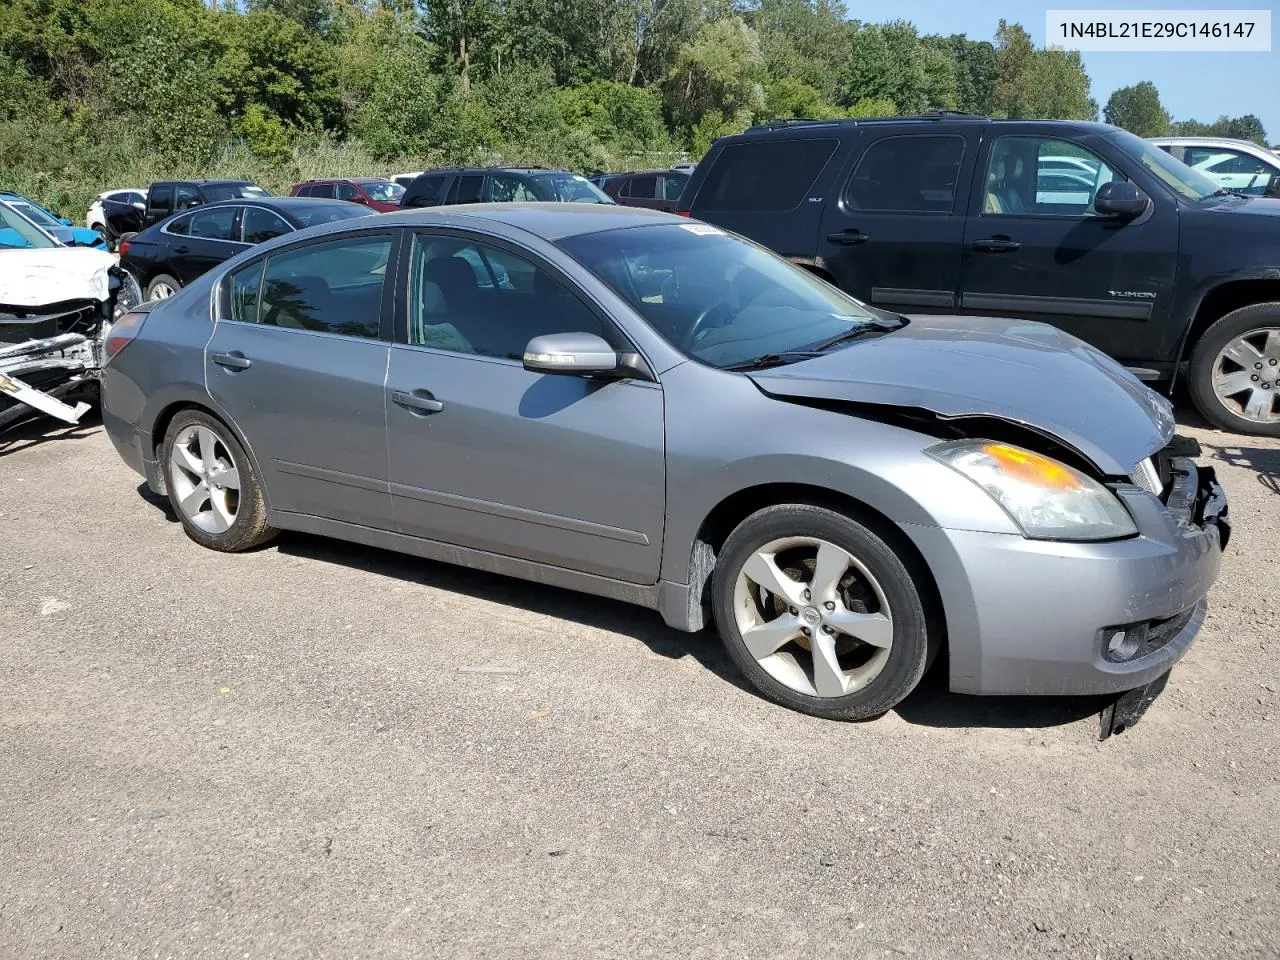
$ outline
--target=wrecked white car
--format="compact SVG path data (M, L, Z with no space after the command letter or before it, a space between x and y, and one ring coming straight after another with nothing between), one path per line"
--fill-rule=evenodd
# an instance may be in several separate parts
M11 208L0 204L0 430L39 412L75 424L89 407L81 398L95 393L106 339L113 320L142 299L135 279L117 265L117 257L102 250L63 246Z

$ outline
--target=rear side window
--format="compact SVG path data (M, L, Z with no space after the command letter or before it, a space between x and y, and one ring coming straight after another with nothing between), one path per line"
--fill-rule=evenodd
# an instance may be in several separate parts
M150 204L154 207L168 207L172 195L171 186L167 184L157 185L150 190Z
M389 236L372 236L310 245L269 256L263 274L259 322L267 325L373 339L380 338L382 293L392 241Z
M721 151L695 198L695 209L718 211L759 210L779 211L793 209L801 203L840 143L833 138L745 142L730 144Z
M479 202L485 179L483 175L466 175L458 177L454 184L449 200L449 204L465 204Z
M657 179L654 175L631 178L628 197L640 199L655 199L657 184Z
M442 175L420 177L410 183L401 202L402 207L427 207L439 205L442 200L441 194L448 178Z
M311 187L310 196L320 198L331 199L335 199L335 188L333 184L316 184Z
M954 207L965 140L956 136L896 136L879 140L869 146L862 155L846 187L844 201L847 207L855 210L913 213L951 213Z
M680 175L664 175L662 179L663 185L663 199L670 200L679 200L688 181L689 177Z
M189 215L175 218L163 228L164 231L174 235L183 236L189 235L192 216Z
M257 207L246 207L242 220L242 238L244 243L257 244L292 231L292 227L272 211Z

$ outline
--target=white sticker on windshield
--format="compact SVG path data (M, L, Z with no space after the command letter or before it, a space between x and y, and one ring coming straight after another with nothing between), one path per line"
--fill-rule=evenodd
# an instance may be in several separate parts
M723 231L711 225L705 224L681 224L682 228L697 235L723 235Z

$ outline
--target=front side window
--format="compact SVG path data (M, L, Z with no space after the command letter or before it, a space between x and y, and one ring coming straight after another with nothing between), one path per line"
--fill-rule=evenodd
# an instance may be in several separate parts
M349 202L356 202L360 197L360 193L352 186L348 184L336 184L337 195L337 199Z
M1208 175L1224 188L1255 196L1264 195L1273 175L1280 171L1280 167L1272 167L1256 157L1237 151L1200 147L1187 147L1185 154L1185 163L1197 171Z
M184 209L190 206L198 204L200 199L199 193L194 186L179 185L175 191L174 209Z
M617 336L561 279L523 257L500 247L455 237L417 235L414 240L409 277L409 343L453 352L520 360L530 339L543 334L575 332L594 333L617 345Z
M228 241L234 240L235 220L239 208L235 206L209 208L193 215L190 221L189 237Z
M484 198L486 202L532 202L538 199L519 177L511 175L493 175L488 178L486 194Z
M246 207L242 219L242 239L244 243L257 244L292 231L292 227L272 211L257 207Z
M697 209L719 211L763 210L774 211L791 210L800 204L840 143L832 137L735 143L726 146L715 161L694 200Z
M389 236L372 236L320 243L283 251L268 257L262 277L258 322L279 327L374 339L380 338L382 293L392 242Z
M896 136L879 140L867 148L860 159L846 188L844 201L852 210L912 213L951 213L954 207L965 141L959 136Z
M398 203L405 192L405 188L398 183L387 181L373 181L371 182L363 182L362 186L367 195L377 202L393 202Z
M705 223L654 224L579 235L559 241L558 245L617 293L660 335L688 356L715 367L730 368L746 364L767 365L800 358L793 353L826 349L847 338L898 324L902 321L860 304L835 287L757 245L735 237Z
M223 306L221 313L222 317L240 322L256 323L259 319L258 308L264 261L260 260L233 272L225 282L221 299Z
M457 178L453 187L450 202L454 204L465 204L479 202L483 188L485 177L481 175L465 175Z
M982 211L985 215L1090 217L1099 215L1093 206L1096 191L1105 183L1125 180L1094 153L1072 142L1046 137L1007 136L997 139L992 148L987 165Z
M546 201L613 204L614 202L606 193L586 178L575 174L561 173L531 174L528 179L539 198Z

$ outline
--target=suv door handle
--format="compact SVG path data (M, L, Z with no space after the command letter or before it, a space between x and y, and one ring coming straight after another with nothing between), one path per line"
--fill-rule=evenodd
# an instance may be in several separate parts
M863 233L856 228L850 228L843 231L828 234L826 238L829 242L845 245L856 245L864 243L871 239L870 235Z
M999 253L1018 251L1022 243L1007 238L993 238L978 240L972 244L973 249L980 252Z
M251 361L238 351L233 351L228 353L221 353L213 354L211 358L214 363L230 370L243 370L248 369L251 365Z
M410 392L397 390L392 392L392 399L395 403L412 411L419 411L424 414L442 411L444 404L433 397L429 391L421 390Z

